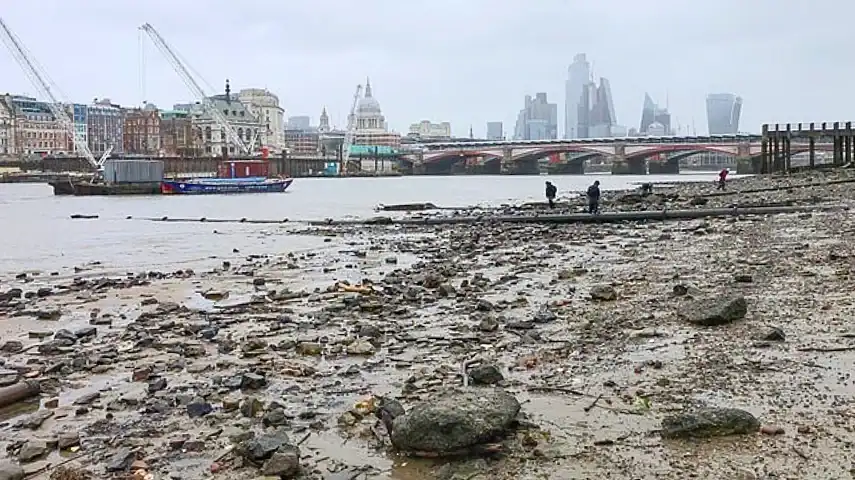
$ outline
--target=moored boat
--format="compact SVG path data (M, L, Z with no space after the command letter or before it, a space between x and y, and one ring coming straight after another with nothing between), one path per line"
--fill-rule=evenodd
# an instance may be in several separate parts
M242 177L244 178L204 178L181 180L166 180L161 183L161 194L214 194L237 193L269 193L284 192L293 182L293 178Z

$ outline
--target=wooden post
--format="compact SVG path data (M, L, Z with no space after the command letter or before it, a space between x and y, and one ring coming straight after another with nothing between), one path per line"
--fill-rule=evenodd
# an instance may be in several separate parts
M816 155L815 146L815 142L814 123L810 124L809 149L809 164L811 169L815 168L815 159Z

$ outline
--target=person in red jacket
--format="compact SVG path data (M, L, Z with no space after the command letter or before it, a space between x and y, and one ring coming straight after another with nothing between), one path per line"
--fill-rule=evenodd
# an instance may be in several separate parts
M726 178L729 173L728 169L724 168L719 172L718 190L725 190L726 180Z

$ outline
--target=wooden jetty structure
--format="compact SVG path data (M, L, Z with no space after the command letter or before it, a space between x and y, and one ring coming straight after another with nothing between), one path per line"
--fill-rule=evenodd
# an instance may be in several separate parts
M816 145L823 143L832 143L832 162L829 166L840 166L851 164L855 147L855 131L851 122L824 122L818 124L814 123L782 124L764 124L762 128L761 153L759 169L757 173L766 174L793 171L791 146L794 141L800 144L808 143L808 168L817 168L816 153Z

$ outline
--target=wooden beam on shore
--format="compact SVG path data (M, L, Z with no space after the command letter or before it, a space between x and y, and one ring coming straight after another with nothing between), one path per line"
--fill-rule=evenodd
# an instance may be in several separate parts
M382 216L358 220L336 220L332 219L305 221L290 221L286 219L227 219L163 217L126 217L132 219L160 222L231 223L272 224L301 223L317 226L402 225L441 225L491 223L537 224L612 223L642 221L684 220L706 218L799 213L838 209L838 206L766 206L761 207L667 210L611 212L594 215L585 213L563 214L494 215L490 214L463 216L435 216L419 218L394 218Z

